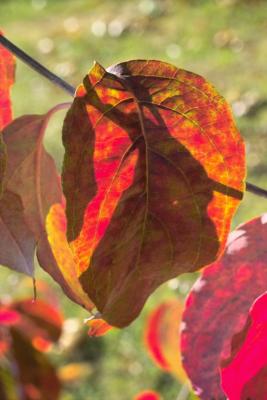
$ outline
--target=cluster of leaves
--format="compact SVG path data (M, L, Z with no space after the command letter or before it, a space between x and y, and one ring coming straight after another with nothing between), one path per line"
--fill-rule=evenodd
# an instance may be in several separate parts
M0 121L1 125L0 170L2 196L0 200L0 263L25 274L34 275L33 257L36 250L40 266L58 282L68 297L88 310L94 317L89 323L93 335L102 334L113 326L121 328L127 326L138 316L150 294L162 283L185 272L195 271L208 265L190 293L184 312L176 301L161 305L151 317L146 340L157 363L180 378L186 379L179 358L181 351L184 367L197 393L204 399L228 397L232 399L254 397L255 383L265 378L265 359L259 357L254 369L248 374L244 364L259 355L242 349L256 343L258 325L264 324L261 313L266 296L260 297L250 311L252 302L266 290L263 277L265 267L264 236L266 215L244 225L228 237L231 220L242 198L244 189L245 169L244 143L235 125L229 106L212 85L201 77L163 62L138 60L115 65L106 70L96 63L76 91L73 103L58 105L43 115L26 115L12 121L9 93L14 77L14 59L5 49L0 48ZM61 180L58 175L54 161L43 147L43 137L51 114L65 107L69 107L63 126L63 141L65 153ZM178 327L182 320L181 350L178 346ZM232 386L240 372L239 388ZM249 311L249 318L242 333L236 335L244 326ZM152 392L146 396L158 396Z
M51 344L57 342L60 336L62 327L62 318L59 312L52 306L42 300L36 300L34 303L31 299L27 299L7 304L0 304L0 396L2 400L12 400L19 399L30 400L41 399L39 400L59 399L61 385L55 369L47 357L44 352L49 348Z

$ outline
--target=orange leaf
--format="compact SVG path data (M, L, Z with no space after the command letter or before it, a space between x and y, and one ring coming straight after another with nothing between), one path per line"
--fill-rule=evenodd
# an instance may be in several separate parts
M90 328L88 332L89 336L94 337L102 336L106 334L112 327L102 319L92 318L94 319L88 319L86 322L89 327Z
M88 376L92 374L92 369L88 363L86 362L83 362L79 363L71 363L63 366L59 368L58 373L60 380L66 384L79 384L81 379L82 380L88 378Z
M145 344L153 360L163 369L175 375L181 381L183 382L188 379L182 367L180 349L180 326L183 307L180 301L173 299L160 304L150 315L146 326L145 335Z
M126 326L139 314L147 298L161 283L184 272L194 271L214 261L222 252L230 226L231 219L242 197L245 177L244 144L235 126L230 109L225 101L209 83L199 76L159 61L137 61L122 63L106 70L96 63L78 89L72 106L66 117L63 130L63 141L66 150L62 178L67 207L66 212L68 222L67 235L81 285L108 323L118 327Z

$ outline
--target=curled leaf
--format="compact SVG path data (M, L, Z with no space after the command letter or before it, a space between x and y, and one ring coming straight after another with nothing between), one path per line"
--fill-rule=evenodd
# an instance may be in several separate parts
M209 400L213 398L220 399L225 397L221 387L220 376L220 366L221 360L230 357L232 337L242 329L246 321L247 315L253 301L266 290L267 272L267 253L266 249L267 225L267 213L259 217L241 225L230 234L225 252L219 261L206 268L193 287L188 297L183 317L183 329L181 335L181 349L183 360L183 365L190 379L197 394L203 399Z
M112 327L107 322L102 319L94 318L89 318L86 322L86 323L89 327L88 335L92 337L97 337L105 335Z
M245 173L244 154L244 144L235 126L229 107L225 101L209 83L199 76L162 62L136 60L110 67L107 71L96 63L78 89L73 104L66 117L63 130L65 154L62 178L64 193L66 197L67 236L77 267L78 278L84 290L108 323L118 327L126 326L139 314L148 296L162 283L184 272L194 271L214 261L223 250L232 217L242 197Z

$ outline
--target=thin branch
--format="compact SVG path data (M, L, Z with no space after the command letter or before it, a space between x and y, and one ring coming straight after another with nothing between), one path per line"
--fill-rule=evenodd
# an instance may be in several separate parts
M75 88L59 77L50 71L45 67L27 54L2 35L0 33L0 44L6 48L12 53L34 70L43 76L56 85L64 90L73 97L75 94ZM248 182L246 182L246 191L254 194L261 197L267 198L267 190L266 190Z
M74 96L75 92L75 88L70 85L59 77L50 71L15 45L5 37L0 34L0 44L6 48L34 70L46 78L50 81L64 90L72 96Z
M246 191L262 197L267 198L267 190L266 190L255 185L248 182L246 182Z

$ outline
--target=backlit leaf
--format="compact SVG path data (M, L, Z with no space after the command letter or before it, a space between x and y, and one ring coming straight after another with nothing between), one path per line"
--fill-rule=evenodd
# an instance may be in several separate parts
M159 61L139 61L121 63L106 70L96 63L78 89L73 104L66 117L63 130L63 139L65 154L62 178L64 193L66 197L67 235L74 261L78 263L77 272L83 288L109 324L120 327L128 325L140 312L148 296L163 282L185 272L194 271L214 261L223 250L232 217L242 197L245 172L243 142L235 126L229 107L225 101L209 83L199 76Z
M213 398L220 399L226 398L221 387L219 370L221 360L230 357L232 337L242 329L246 321L247 315L253 301L266 290L267 274L267 249L266 245L267 231L267 213L259 217L241 225L230 234L225 253L219 261L206 268L193 287L186 303L186 308L183 315L183 330L181 336L181 348L184 367L196 391L200 398L209 400Z
M93 310L95 306L83 289L78 279L79 273L79 265L80 265L74 257L70 247L69 246L66 237L66 220L63 206L60 204L54 204L51 208L47 217L46 225L46 229L50 246L51 248L59 270L70 291L75 294L76 302L83 305L89 311ZM40 264L43 265L42 260L40 260ZM47 257L45 252L43 252L44 256Z
M15 76L15 61L13 56L7 49L0 45L0 132L12 119L12 112L10 96L10 89L14 82ZM0 36L2 33L0 30Z
M232 349L231 356L223 362L221 374L222 380L222 386L229 400L266 400L267 396L267 317L266 313L267 305L267 292L257 299L250 309L248 318L243 330L234 336L232 342Z
M93 337L97 337L105 335L112 327L102 319L93 318L95 319L90 319L85 323L89 326L89 330L88 332L89 336Z
M10 52L0 45L0 132L12 119L12 110L10 96L10 89L14 82L15 74L15 61L13 56ZM0 196L2 193L2 183L6 166L6 150L1 135L0 138ZM2 34L0 30L0 35Z
M183 307L180 301L173 299L161 304L150 314L145 331L145 340L146 346L153 360L163 369L175 375L181 381L187 380L187 377L182 367L180 349L180 326Z

